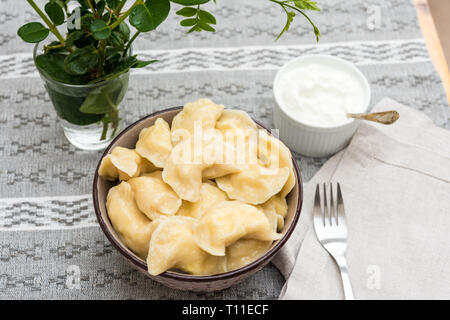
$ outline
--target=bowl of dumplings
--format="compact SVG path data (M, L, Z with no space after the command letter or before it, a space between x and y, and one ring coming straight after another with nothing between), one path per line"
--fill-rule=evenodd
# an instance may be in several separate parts
M136 122L121 132L105 151L96 169L93 188L94 209L101 228L114 247L136 268L152 279L175 289L204 292L219 290L235 285L264 267L287 241L296 226L302 206L302 186L300 172L287 147L266 129L255 121L244 111L228 109L208 99L201 99L179 107L157 112Z

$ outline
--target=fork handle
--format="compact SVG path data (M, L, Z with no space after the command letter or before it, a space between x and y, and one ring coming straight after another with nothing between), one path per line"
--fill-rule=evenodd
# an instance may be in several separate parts
M354 300L353 290L352 289L350 279L349 277L347 263L345 257L341 257L337 259L336 260L336 261L339 267L342 281L343 285L345 300Z

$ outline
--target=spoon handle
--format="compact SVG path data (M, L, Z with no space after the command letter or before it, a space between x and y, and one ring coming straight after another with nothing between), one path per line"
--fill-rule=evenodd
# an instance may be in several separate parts
M395 123L399 118L400 114L396 111L387 111L383 112L374 113L366 114L360 114L348 113L347 116L349 118L361 119L364 120L371 121L383 124L388 125Z

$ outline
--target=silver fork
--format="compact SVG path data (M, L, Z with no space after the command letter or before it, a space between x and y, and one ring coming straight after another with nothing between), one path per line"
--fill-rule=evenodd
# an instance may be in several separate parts
M339 267L343 285L345 298L347 300L353 300L354 298L348 273L347 262L345 256L347 245L347 231L344 207L340 184L337 182L337 198L335 202L333 195L333 186L330 182L330 206L328 206L326 185L324 182L323 187L323 210L321 209L320 188L318 183L316 187L313 214L314 228L318 239L321 244L333 258Z

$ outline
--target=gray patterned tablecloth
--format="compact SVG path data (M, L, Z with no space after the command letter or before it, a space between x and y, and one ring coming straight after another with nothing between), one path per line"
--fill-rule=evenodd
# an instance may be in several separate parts
M65 140L48 97L32 63L32 46L24 43L16 36L17 27L36 18L25 1L1 0L0 20L0 298L59 298L80 299L131 298L164 299L185 298L264 299L277 297L284 281L277 269L270 265L240 285L217 293L203 294L186 293L166 288L148 279L130 267L109 243L96 224L90 196L93 173L101 152L84 152L76 149ZM215 9L218 20L217 32L186 35L173 14L161 28L138 39L135 50L147 57L160 59L159 63L133 74L124 105L128 124L152 112L202 97L212 97L224 105L242 108L267 125L271 123L273 101L271 87L276 70L289 59L308 53L332 54L353 61L371 81L374 104L386 95L406 105L425 111L440 126L450 128L448 104L439 78L430 61L418 24L414 7L409 0L345 0L319 0L323 12L312 15L322 33L320 44L316 45L309 25L299 17L291 31L278 42L273 41L283 22L283 16L277 7L264 0L221 0ZM296 156L306 182L327 159L313 159Z

